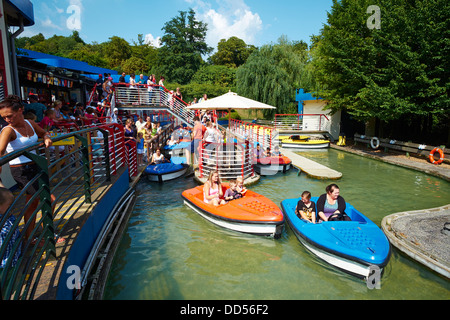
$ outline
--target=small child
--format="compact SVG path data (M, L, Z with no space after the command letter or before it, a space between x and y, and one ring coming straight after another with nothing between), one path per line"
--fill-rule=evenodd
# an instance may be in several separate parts
M244 196L247 191L246 187L244 185L244 181L242 177L238 177L236 180L236 188L237 192Z
M225 193L224 198L227 201L229 201L237 199L242 198L242 196L236 189L237 186L236 181L230 181L229 186Z
M10 266L14 267L16 264L21 254L21 244L18 245L15 252L13 252L16 242L20 240L20 231L17 229L13 231L11 229L15 223L16 219L14 215L10 214L2 227L1 231L0 242L0 247L2 247L5 240L12 231L13 233L10 239L7 244L6 250L4 254L1 258L0 265L0 269L5 267L10 257L12 260ZM14 201L14 197L12 193L9 189L0 186L0 222L3 218L3 216Z
M282 156L281 152L279 151L279 147L277 146L275 146L274 151L272 154L274 156Z
M316 210L315 203L311 201L311 193L308 191L304 191L301 196L301 198L298 202L295 212L299 218L309 222L315 223L316 219Z
M52 109L48 109L45 113L45 115L42 120L39 124L44 130L49 131L53 130L55 127L56 114L54 110Z
M143 132L139 132L138 134L137 143L137 165L139 166L143 165L144 147L144 141Z

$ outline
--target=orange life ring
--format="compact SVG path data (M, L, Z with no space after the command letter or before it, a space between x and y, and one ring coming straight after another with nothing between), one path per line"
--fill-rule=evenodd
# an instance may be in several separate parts
M444 158L444 154L443 150L437 147L431 151L429 155L429 159L432 164L441 164L443 162ZM435 160L434 158L434 154L438 151L440 158L439 160Z

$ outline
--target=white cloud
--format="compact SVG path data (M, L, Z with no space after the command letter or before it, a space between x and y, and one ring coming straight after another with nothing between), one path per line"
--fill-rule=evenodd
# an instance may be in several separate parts
M211 7L211 4L201 0L184 0L188 3L194 5L194 9L197 13L198 19L208 24L208 29L206 41L210 47L217 48L218 42L222 39L226 39L235 36L243 40L248 44L255 44L258 35L263 27L263 23L258 13L252 12L250 8L245 4L244 0L223 0L218 2L219 6L217 10Z
M54 23L53 23L51 19L47 17L46 19L41 22L42 27L46 28L47 29L55 29L62 30L62 28Z
M161 37L157 36L159 37L153 38L155 37L151 34L146 34L145 37L144 42L145 44L149 44L157 48L161 47Z

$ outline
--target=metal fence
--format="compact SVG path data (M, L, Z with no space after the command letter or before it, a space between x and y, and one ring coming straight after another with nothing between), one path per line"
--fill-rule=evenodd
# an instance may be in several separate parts
M321 132L326 131L330 131L331 121L326 115L322 114L276 114L274 121L274 128L280 131L295 131L299 132L306 131L317 131Z
M39 167L39 173L29 181L23 189L16 193L14 202L0 218L0 228L2 232L0 252L2 263L0 270L0 287L1 299L33 299L39 284L45 266L50 259L57 258L57 240L71 228L71 224L84 205L91 203L93 194L110 183L112 177L120 167L130 166L130 175L135 174L136 144L126 145L124 139L124 130L122 126L114 124L107 124L64 134L52 138L53 146L45 149L40 142L0 158L0 167L15 158L23 155L33 161ZM39 186L36 192L28 192L35 181Z
M213 143L204 143L201 145L199 161L199 170L200 178L204 177L208 177L211 171L218 171L222 179L227 180L232 180L241 177L244 179L254 175L253 164L253 149L248 140L243 142Z
M238 135L245 139L249 140L253 147L256 147L256 144L260 144L261 150L265 151L268 147L271 151L275 145L278 145L278 138L279 134L277 130L271 127L260 125L253 123L246 122L239 120L231 119L229 123L228 129L233 133Z

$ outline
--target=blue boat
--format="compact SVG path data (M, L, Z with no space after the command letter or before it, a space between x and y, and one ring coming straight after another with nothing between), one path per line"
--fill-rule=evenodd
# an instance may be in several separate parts
M353 221L330 221L314 224L300 219L295 213L295 209L300 198L295 199L287 199L281 202L281 206L286 219L291 229L303 245L316 256L335 267L355 276L366 279L372 274L377 271L382 272L390 258L390 244L387 238L383 232L378 226L347 202L345 212ZM313 197L310 201L317 202L318 197Z
M150 165L145 169L144 173L147 177L149 181L160 182L160 183L178 178L184 175L189 167L189 165L182 163L165 162L165 163Z

